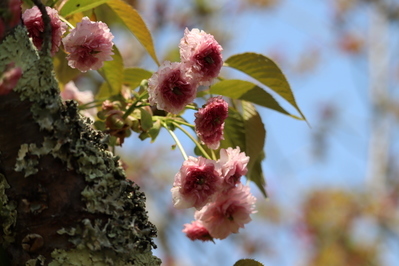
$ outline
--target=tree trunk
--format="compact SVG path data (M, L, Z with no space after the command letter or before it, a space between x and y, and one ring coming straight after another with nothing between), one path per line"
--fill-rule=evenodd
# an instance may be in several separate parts
M24 27L18 26L0 45L0 74L11 61L23 70L23 74L17 85L11 93L0 96L0 222L3 229L0 233L0 241L6 253L11 265L160 265L160 260L152 255L151 249L156 247L152 240L156 235L156 227L149 222L145 208L145 197L138 186L127 180L117 158L107 151L106 137L100 132L96 131L79 115L76 103L72 101L64 103L60 100L58 85L53 75L51 57L39 54L30 41Z

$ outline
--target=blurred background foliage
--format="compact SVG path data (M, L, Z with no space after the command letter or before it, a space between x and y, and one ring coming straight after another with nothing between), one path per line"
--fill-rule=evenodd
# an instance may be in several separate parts
M153 36L159 60L179 61L178 44L185 28L200 28L213 35L224 48L225 58L237 52L257 50L276 61L286 74L295 94L319 75L321 69L329 67L332 59L349 66L341 71L355 73L351 76L354 86L338 89L327 97L319 92L332 83L340 84L341 72L324 76L323 81L313 85L303 93L299 92L299 104L310 121L311 129L302 122L300 134L279 114L275 120L267 115L263 118L269 128L278 127L276 138L287 138L302 142L296 147L287 139L286 150L295 149L295 156L283 154L272 138L266 137L266 177L270 199L265 200L255 186L251 188L258 198L257 213L253 215L253 222L238 234L214 243L191 242L181 231L184 223L191 223L192 214L173 209L170 192L174 176L183 161L179 153L170 148L174 144L165 133L158 144L151 146L148 140L142 142L133 134L117 152L124 161L128 177L141 186L148 198L149 214L159 231L157 255L162 258L164 266L213 265L232 265L240 258L254 258L267 265L321 265L325 266L358 265L399 265L399 195L397 123L399 115L397 84L399 76L398 51L398 35L399 3L387 0L328 0L324 1L264 0L125 0L141 13ZM106 5L85 14L109 24L126 67L139 66L153 71L157 68L144 49ZM273 39L267 29L278 26L252 23L254 16L274 21L284 20L295 29L281 34L283 40ZM94 73L80 77L77 72L65 69L64 73L73 76L78 87L84 90L97 90L102 78ZM336 147L342 148L357 157L353 167L362 167L358 172L351 169L352 162L344 162ZM246 30L259 34L246 39L245 30L235 28L236 21L245 21ZM264 49L256 45L265 40L274 44ZM354 100L340 91L356 90ZM300 158L310 154L311 158L305 168ZM320 10L328 15L318 25ZM231 73L223 70L222 75L228 77ZM312 102L304 100L311 96L316 99ZM276 123L289 124L283 128ZM295 47L294 52L284 47ZM315 173L310 168L321 169ZM361 101L360 108L354 101ZM353 147L352 142L361 143ZM348 173L357 175L349 178ZM289 177L281 177L287 174L289 168ZM327 179L323 184L317 181ZM282 12L290 16L281 16ZM323 37L326 31L329 37Z

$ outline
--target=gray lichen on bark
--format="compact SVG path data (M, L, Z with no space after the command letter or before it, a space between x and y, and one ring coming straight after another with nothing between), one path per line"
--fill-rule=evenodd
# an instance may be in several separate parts
M22 137L9 145L13 137L0 130L0 192L1 208L0 219L3 229L0 236L0 242L17 266L23 263L27 265L160 265L160 260L152 255L151 249L156 247L152 240L156 235L156 227L149 222L145 206L145 196L134 183L126 179L125 174L119 163L119 158L112 155L104 144L105 134L93 129L79 114L76 102L70 101L64 103L60 100L58 85L52 71L52 61L50 57L39 54L28 38L25 27L20 26L0 44L0 73L11 62L22 69L23 75L12 93L0 97L1 108L9 108L13 118L0 113L0 122L7 126L7 132L21 127L31 132L20 132ZM31 235L40 236L40 244L27 237ZM23 108L31 114L23 114ZM12 122L6 119L17 119Z

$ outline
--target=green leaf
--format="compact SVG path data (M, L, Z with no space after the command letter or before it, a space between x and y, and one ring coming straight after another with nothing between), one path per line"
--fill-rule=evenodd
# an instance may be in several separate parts
M264 266L263 264L255 260L251 259L242 259L238 261L233 265L236 266Z
M225 65L229 67L234 68L243 72L247 74L268 87L277 93L295 107L297 111L301 114L302 118L306 121L306 119L296 102L295 98L288 82L286 78L280 69L275 62L268 58L260 54L252 53L245 53L232 56L225 61Z
M148 79L152 76L152 72L149 71L141 68L125 68L124 71L124 84L130 85L131 89L137 88L141 83L143 81L141 80Z
M292 115L279 105L279 103L270 94L260 87L250 82L242 80L223 80L211 86L210 91L211 94L218 94L229 97L234 99L238 99L248 101L274 110L290 116L297 119L302 119L298 117L293 115Z
M110 0L95 0L97 1L89 0L70 0L65 3L65 4L60 11L59 14L64 17L77 13L92 9L109 1Z
M248 172L247 176L249 180L253 181L258 187L266 198L267 196L265 189L265 182L264 177L262 171L261 162L264 157L264 147L266 135L266 131L263 123L259 114L256 109L254 105L246 101L242 101L243 114L245 134L245 154L251 158L248 164ZM254 166L257 168L253 170Z
M210 90L208 89L204 89L206 90L197 91L196 98L201 98L209 94L210 92Z
M151 137L151 142L154 142L160 131L161 127L161 122L160 120L156 120L153 125L153 126L148 132Z
M71 68L68 64L68 62L66 58L66 53L60 50L57 53L53 58L54 70L56 77L60 84L64 85L75 78L82 73L77 69ZM59 87L63 89L63 85Z
M240 147L241 151L245 151L246 146L245 135L245 127L244 120L242 116L238 111L234 109L229 107L229 111L227 119L225 121L224 133L223 135L225 140L221 140L220 145L221 148L225 148L232 147L234 148L238 146Z
M266 183L261 164L264 159L265 159L265 154L263 150L258 156L257 158L253 158L253 163L252 167L248 171L247 175L248 179L254 182L258 187L266 199L267 198L268 198L267 192L265 188L266 187Z
M152 38L150 33L147 27L139 13L128 4L120 0L111 0L106 3L120 18L130 31L135 35L138 40L144 47L148 52L155 62L159 65L159 64L154 47Z
M119 94L122 88L122 86L124 78L124 73L123 68L124 70L123 60L121 55L119 51L115 45L113 49L114 55L112 56L113 60L104 62L104 66L98 71L106 81L108 84L109 90L108 94L104 95L107 99L110 95L111 96Z
M143 108L139 108L141 113L141 117L140 122L141 120L141 126L144 131L148 131L151 127L152 129L153 124L152 120L152 116L148 111Z
M103 82L100 87L98 92L95 96L96 101L97 100L101 100L106 99L111 95L112 91L108 83L107 82Z

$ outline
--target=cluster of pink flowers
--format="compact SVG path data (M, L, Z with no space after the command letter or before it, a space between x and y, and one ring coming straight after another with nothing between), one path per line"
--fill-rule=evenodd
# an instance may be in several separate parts
M183 164L179 172L176 174L173 186L171 190L174 206L179 209L194 207L196 211L194 216L196 220L190 224L185 224L184 232L191 240L212 240L213 238L222 239L226 238L229 234L238 232L239 228L244 228L244 224L251 221L250 214L255 212L254 206L257 199L250 192L250 187L243 185L240 181L240 176L246 174L249 158L238 148L221 149L220 160L216 161L211 160L201 157L196 158L190 157Z
M199 85L210 85L212 80L218 76L223 63L221 52L222 48L216 41L213 36L197 29L190 31L186 29L184 35L179 45L180 51L181 62L176 62L172 63L168 61L163 62L159 69L149 80L149 100L152 105L156 105L158 109L164 110L173 114L177 114L183 110L185 106L193 101L196 95L196 92Z
M72 29L66 37L62 38L67 28L66 24L60 20L57 10L46 6L46 10L51 20L52 32L52 39L51 54L53 57L59 49L62 40L65 50L68 53L67 58L70 67L79 69L82 73L91 70L97 70L103 66L103 62L112 60L113 35L106 24L102 22L92 22L88 17L84 17L81 22L77 23L76 28ZM35 6L23 13L22 18L30 36L35 46L40 50L43 44L43 38L44 26L41 11Z

